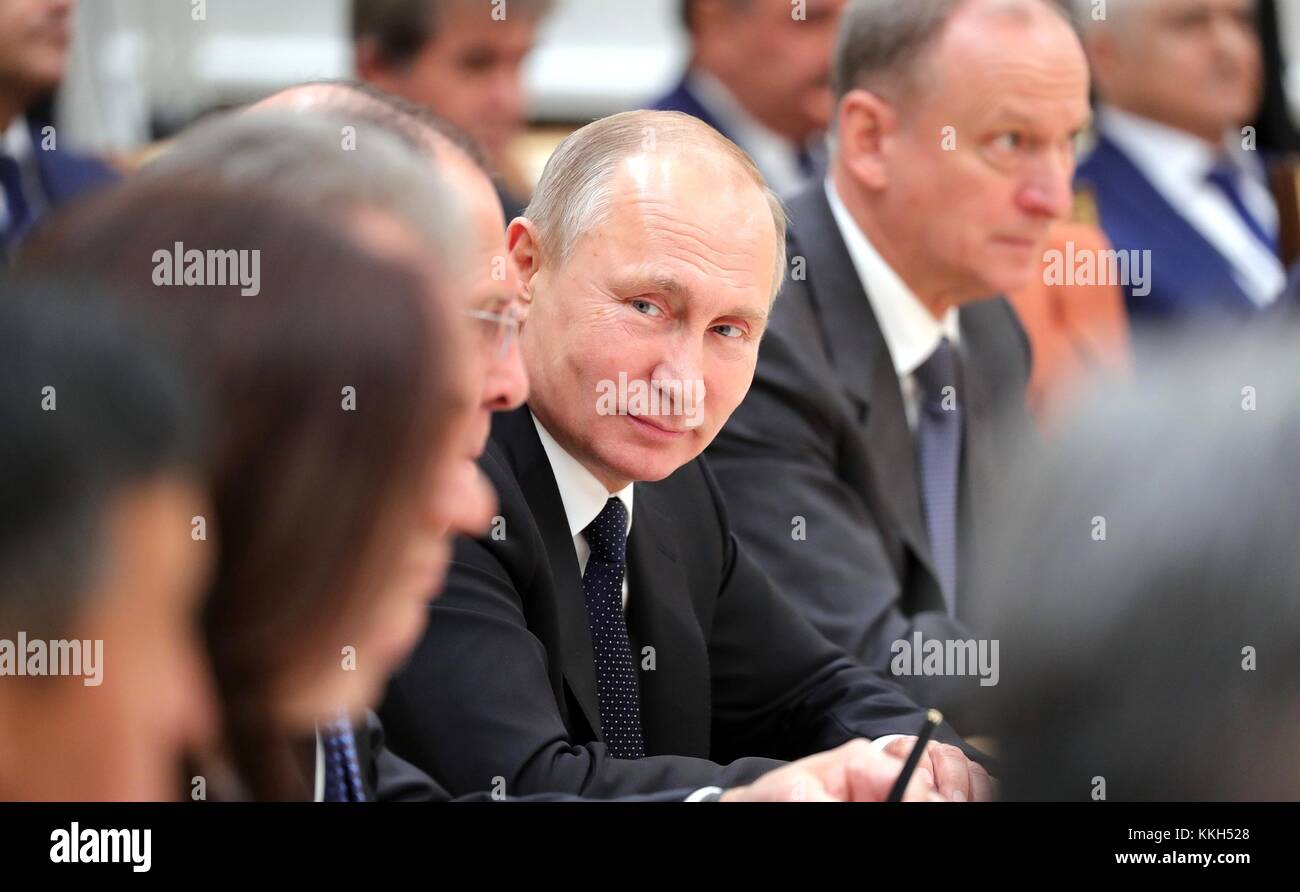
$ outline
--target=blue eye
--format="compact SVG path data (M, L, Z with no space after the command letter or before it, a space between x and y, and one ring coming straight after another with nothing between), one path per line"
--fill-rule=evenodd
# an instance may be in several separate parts
M1018 132L1010 132L1001 135L994 141L997 147L1006 149L1010 151L1014 151L1022 147L1024 143L1024 138L1022 134Z
M657 315L661 315L661 311L656 305L649 301L643 300L633 300L630 305L640 313L653 316Z
M744 332L740 327L733 325L725 324L714 327L714 331L716 331L726 338L738 338L743 336ZM725 333L723 329L731 331L731 333Z

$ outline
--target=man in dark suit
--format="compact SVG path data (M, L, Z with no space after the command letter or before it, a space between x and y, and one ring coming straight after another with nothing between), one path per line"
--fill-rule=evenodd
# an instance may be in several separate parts
M492 413L519 409L529 388L518 345L515 282L511 269L505 277L494 275L493 258L505 253L505 221L486 169L454 127L424 110L364 86L328 82L291 88L264 100L252 110L332 114L386 131L416 150L437 173L466 222L466 237L448 261L455 269L455 293L465 304L459 308L473 327L482 353L475 374L481 381L477 419L465 448L468 473L478 474L474 462L486 445ZM304 795L320 801L363 799L367 801L443 801L452 796L428 775L396 755L385 745L383 726L369 711L362 722L335 721L319 728L314 740L304 741L298 752ZM849 749L812 757L765 775L759 783L729 788L669 789L636 796L619 796L622 801L678 801L713 797L744 801L867 797L883 798L902 764L888 755L849 745ZM207 164L218 165L221 158L238 155L246 172L250 155L277 151L276 146L258 146L245 140L237 152L219 143L187 150L192 164L204 155ZM336 774L326 783L326 764L343 765L351 781L342 783ZM464 800L504 798L504 789L467 795ZM541 794L531 799L578 799L566 794ZM909 798L925 798L921 784L909 789ZM249 186L271 188L275 182L253 182Z
M681 0L681 17L691 39L691 56L687 70L672 90L652 103L651 108L692 114L709 124L749 153L772 189L784 196L825 171L824 132L829 124L832 106L829 84L830 60L837 20L845 0L810 0L796 8L787 0Z
M614 116L583 128L562 143L546 167L528 220L516 220L509 232L510 259L528 315L520 337L532 394L526 407L497 416L482 467L498 491L501 511L488 537L459 541L444 594L431 607L430 624L410 663L395 679L381 714L396 751L459 793L499 786L509 794L552 790L602 798L680 787L728 787L753 781L792 759L867 737L887 752L906 753L924 714L899 688L860 666L822 638L772 586L733 539L722 498L699 454L747 390L766 317L782 275L784 214L748 158L695 119L676 114L641 112ZM941 792L953 798L986 798L991 791L987 773L951 745L932 747L924 765ZM605 176L573 177L595 167Z
M29 109L54 91L63 78L73 4L67 0L30 0L26 2L0 4L0 260L14 251L19 240L45 212L84 193L112 182L117 176L101 162L69 152L62 147L54 127L26 117Z
M1248 320L1275 301L1286 279L1279 253L1279 210L1269 190L1268 172L1252 132L1244 128L1259 110L1262 93L1261 45L1254 25L1254 0L1132 0L1102 20L1082 17L1100 101L1096 145L1078 167L1078 186L1095 205L1102 226L1116 250L1150 252L1150 274L1144 282L1122 282L1133 324L1150 328L1188 320Z
M1068 139L1087 122L1087 72L1082 50L1059 11L1035 0L1015 4L973 3L914 7L904 16L877 3L854 3L844 14L836 60L837 146L829 177L790 201L792 270L762 346L754 386L708 453L743 544L818 629L869 666L892 671L919 701L936 705L969 735L972 698L998 681L994 642L978 642L967 623L966 580L986 554L979 539L991 490L1014 484L1006 458L1029 429L1024 400L1030 359L1026 338L1006 300L989 296L1022 287L1036 271L1050 223L1071 210ZM925 666L916 651L959 643L972 641L980 659ZM1035 49L1015 56L1026 70L1013 76L1003 49L1010 42Z

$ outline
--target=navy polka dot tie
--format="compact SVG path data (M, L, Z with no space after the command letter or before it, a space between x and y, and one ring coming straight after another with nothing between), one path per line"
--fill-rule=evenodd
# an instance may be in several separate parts
M617 758L633 759L645 756L640 713L638 680L622 603L622 587L626 569L627 511L621 500L612 496L596 519L582 532L591 551L583 576L583 586L595 659L599 713L605 742L611 755Z
M323 800L327 802L365 802L365 796L351 722L344 716L339 719L322 726L320 730L325 757L325 782Z

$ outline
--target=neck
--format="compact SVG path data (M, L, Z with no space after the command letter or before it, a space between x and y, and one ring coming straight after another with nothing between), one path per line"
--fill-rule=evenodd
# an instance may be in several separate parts
M908 248L909 239L899 239L900 229L884 224L870 201L850 179L849 175L838 164L833 167L832 179L838 195L856 224L876 251L936 320L941 320L952 307L959 305L967 296L932 274L933 265Z
M790 121L771 117L760 108L744 100L744 85L738 78L732 77L729 71L704 56L696 56L691 63L692 68L706 72L722 84L749 116L769 130L797 145L802 145L810 138L810 133L801 133L791 132Z
M633 482L623 477L585 454L564 432L560 425L552 424L544 407L534 402L530 402L528 408L559 446L600 482L611 495L620 491Z
M1202 126L1184 121L1175 120L1161 114L1156 110L1147 110L1118 103L1112 103L1113 107L1133 115L1173 129L1193 137L1202 142L1216 152L1222 151L1224 144L1224 134L1230 128L1224 127Z

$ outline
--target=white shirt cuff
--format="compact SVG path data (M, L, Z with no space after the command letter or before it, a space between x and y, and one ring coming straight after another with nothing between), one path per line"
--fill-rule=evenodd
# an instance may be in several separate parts
M709 796L721 796L724 791L721 787L711 786L696 790L683 801L688 802L698 802Z

